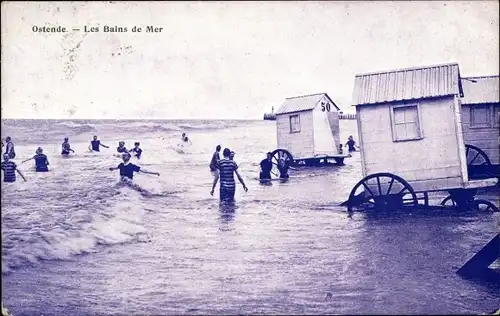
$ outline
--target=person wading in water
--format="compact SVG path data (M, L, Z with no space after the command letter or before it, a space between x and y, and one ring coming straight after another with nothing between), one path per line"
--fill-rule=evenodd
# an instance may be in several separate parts
M43 150L40 146L36 151L36 155L33 156L33 157L23 161L22 163L26 162L30 160L35 160L35 164L36 172L48 172L49 170L48 168L49 162L46 155L44 153L43 155Z
M237 170L238 166L236 162L230 159L231 149L225 148L223 152L223 159L219 160L216 166L219 171L214 180L211 192L209 193L213 196L215 188L220 177L220 202L232 202L234 201L236 186L234 178L235 173L239 181L242 185L246 193L248 190L241 176Z

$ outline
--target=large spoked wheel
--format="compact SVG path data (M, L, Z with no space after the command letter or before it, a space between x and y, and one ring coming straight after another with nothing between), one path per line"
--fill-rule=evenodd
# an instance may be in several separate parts
M479 211L490 212L498 212L500 211L499 209L496 205L489 201L485 200L478 199L474 201L475 208Z
M485 152L479 148L472 145L465 144L466 148L467 167L473 166L484 165L491 165L491 162L489 158Z
M270 154L272 154L272 158L273 166L271 174L272 177L278 177L279 175L278 163L280 159L283 159L285 163L289 166L291 166L294 164L294 160L292 155L289 151L282 149L276 149Z
M413 189L409 183L399 176L389 173L376 173L366 177L357 183L350 193L347 205L349 213L356 210L378 210L385 211L396 210L406 206L414 206L418 204L418 199Z

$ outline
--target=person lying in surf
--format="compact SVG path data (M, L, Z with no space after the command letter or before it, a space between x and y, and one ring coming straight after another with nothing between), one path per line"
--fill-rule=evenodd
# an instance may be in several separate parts
M74 150L71 149L71 146L70 146L68 137L66 137L65 139L64 137L64 142L62 144L62 150L61 155L66 156L68 156L72 151L74 154Z
M48 168L49 162L46 155L44 153L43 155L43 150L40 146L36 151L36 153L33 157L23 161L21 162L23 163L33 159L34 161L35 159L35 168L36 172L48 172L49 170Z
M125 143L124 141L120 141L118 144L117 151L119 153L128 153L128 151L126 147L125 148Z
M16 181L16 172L22 177L25 182L27 181L23 174L22 173L18 168L17 170L17 165L12 161L10 161L10 158L8 154L4 154L3 156L4 160L1 164L1 170L3 171L4 175L3 181L6 182L12 183Z
M141 172L147 174L151 174L159 176L160 174L156 172L152 172L145 170L138 166L134 164L130 163L131 156L129 153L125 153L122 155L123 163L120 163L117 167L113 167L109 168L110 171L119 170L120 170L120 177L122 181L128 181L133 180L134 172Z
M97 136L93 136L93 140L91 142L91 147L89 148L92 152L93 151L99 152L100 150L100 146L107 148L109 148L109 147L101 143Z
M134 144L134 148L129 151L129 153L130 153L138 159L140 159L142 154L142 149L139 148L140 144L139 142L135 142Z

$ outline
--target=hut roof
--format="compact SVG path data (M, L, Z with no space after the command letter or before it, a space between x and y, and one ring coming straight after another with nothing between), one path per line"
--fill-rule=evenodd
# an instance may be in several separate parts
M325 96L334 107L338 110L340 110L333 100L325 93L318 93L314 94L301 96L287 98L283 104L280 107L276 113L277 115L296 112L310 110L314 109L320 100Z
M493 76L466 77L462 78L462 84L464 92L464 96L462 100L462 104L473 104L496 103L500 103L499 77L500 76L497 75Z
M446 64L430 66L399 69L373 73L359 74L355 76L355 80L353 96L353 106L362 105L383 103L387 102L411 100L454 95L464 96L461 83L458 63L452 63Z

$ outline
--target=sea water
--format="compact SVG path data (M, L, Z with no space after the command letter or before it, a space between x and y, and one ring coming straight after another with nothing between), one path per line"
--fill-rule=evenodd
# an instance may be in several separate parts
M15 315L40 315L255 314L358 314L362 313L413 314L482 313L498 308L498 280L488 283L465 280L454 272L497 233L496 214L445 211L396 213L392 216L373 217L356 213L351 219L339 204L346 200L352 187L362 178L359 153L345 160L345 166L305 167L291 173L291 181L263 186L253 179L258 176L258 165L268 151L276 150L276 127L273 121L114 121L2 120L2 136L11 136L16 144L16 162L29 181L2 185L2 303ZM217 143L236 152L235 160L249 189L246 194L238 182L235 207L220 206L216 195L210 196L212 179L208 165ZM113 156L121 139L129 149L139 140L144 156L137 164L161 176L137 174L134 182L153 194L143 194L119 183L118 171L108 171L120 163L120 159ZM19 163L33 155L38 146L42 146L49 159L51 172L37 174L32 169L33 162ZM341 121L341 140L357 134L355 121ZM98 135L102 143L112 148L89 154L87 148L93 135ZM60 157L61 142L68 136L76 154L68 159ZM182 132L187 132L192 144L182 154L175 151Z

